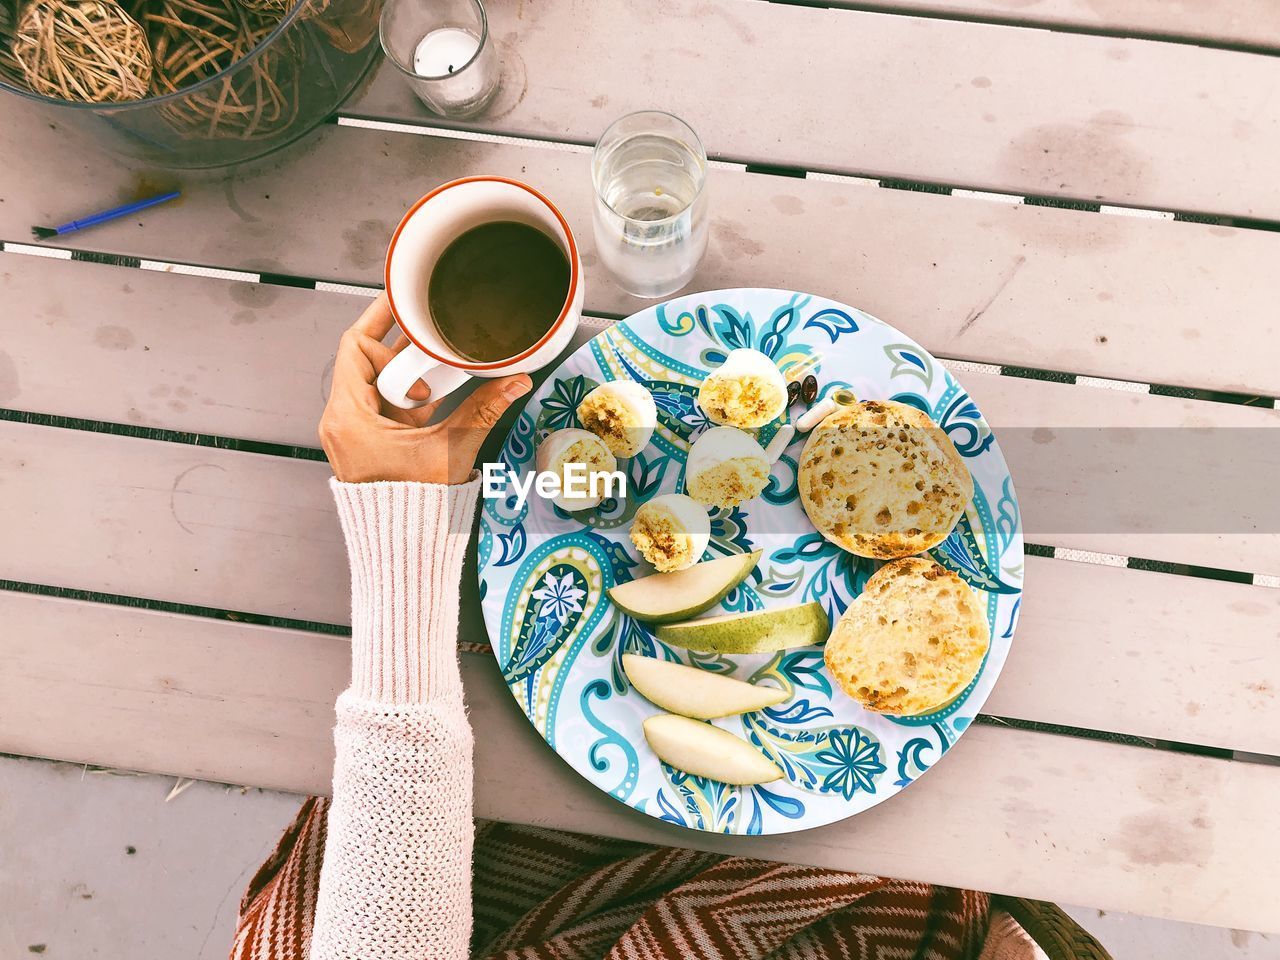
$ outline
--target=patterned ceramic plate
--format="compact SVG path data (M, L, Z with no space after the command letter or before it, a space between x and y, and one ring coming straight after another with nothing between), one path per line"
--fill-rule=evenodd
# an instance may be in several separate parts
M966 392L939 362L894 328L855 309L814 296L768 289L738 289L686 296L643 311L605 331L571 355L530 399L503 447L504 465L522 475L532 468L536 444L551 430L577 425L575 406L601 381L629 378L648 386L656 398L660 423L649 446L630 462L627 501L606 500L599 509L572 516L533 496L517 511L514 496L486 500L482 509L479 572L484 615L495 655L516 701L550 746L599 789L644 813L682 826L721 833L770 834L810 828L851 816L901 791L934 764L968 726L987 697L1008 653L1018 615L1024 560L1017 502L1009 473L991 430ZM972 471L975 494L958 526L931 556L971 584L986 610L993 643L975 683L942 712L899 720L869 713L842 694L826 675L820 646L749 656L698 654L659 643L649 628L615 608L604 593L609 586L651 573L628 540L629 525L638 506L655 495L682 490L682 468L690 441L708 424L696 403L697 384L731 349L746 346L765 352L786 372L792 364L816 362L824 393L844 384L864 399L894 399L924 409L949 434ZM784 705L714 723L750 741L780 766L786 778L764 786L738 788L685 774L660 763L646 745L640 724L659 710L630 688L619 664L624 651L661 657L751 680L769 679L794 694ZM824 540L806 520L797 493L798 436L778 462L762 498L714 514L707 558L763 549L756 571L721 603L731 612L819 600L835 622L879 564L844 553ZM778 426L759 431L764 445Z

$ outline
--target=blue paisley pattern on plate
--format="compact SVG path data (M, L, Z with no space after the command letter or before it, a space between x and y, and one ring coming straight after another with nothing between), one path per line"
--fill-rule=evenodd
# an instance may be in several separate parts
M653 392L660 419L649 447L619 467L628 473L628 497L571 515L534 496L517 509L514 489L483 503L478 551L482 605L496 660L516 701L547 743L599 789L655 818L704 831L764 835L814 827L858 813L906 788L934 765L969 725L986 699L1007 656L1017 622L1023 575L1023 546L1016 494L994 434L967 392L940 363L894 328L852 307L800 293L760 289L719 291L676 298L614 325L574 352L529 399L499 454L504 468L522 475L532 468L536 445L549 431L578 424L576 405L598 383L622 378L637 381ZM609 586L651 573L631 547L627 532L636 509L653 496L683 490L683 463L692 440L709 425L696 402L698 384L733 348L750 347L768 354L786 373L816 372L824 393L845 386L860 397L898 400L927 412L953 440L973 474L975 494L956 529L930 555L967 581L983 604L992 630L992 646L976 679L956 701L929 717L891 718L868 713L845 697L825 673L820 646L743 657L694 653L659 643L650 627L620 612L604 595ZM646 745L640 724L658 710L628 686L620 661L626 651L659 657L786 689L792 698L774 708L713 722L756 746L777 764L785 776L772 784L739 788L682 773L659 762ZM742 611L817 600L835 620L859 594L879 563L842 552L812 530L797 499L797 466L804 439L798 436L780 458L761 497L731 510L713 511L708 558L757 549L763 553L755 572L721 602L722 611ZM757 431L766 445L782 422Z

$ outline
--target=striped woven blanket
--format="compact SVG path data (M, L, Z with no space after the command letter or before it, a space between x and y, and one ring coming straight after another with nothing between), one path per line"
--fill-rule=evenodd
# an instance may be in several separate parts
M478 822L474 858L472 956L478 960L765 960L971 960L981 954L989 923L987 894L878 877L571 834L517 825ZM328 800L311 797L253 879L242 900L232 960L306 960L324 846Z

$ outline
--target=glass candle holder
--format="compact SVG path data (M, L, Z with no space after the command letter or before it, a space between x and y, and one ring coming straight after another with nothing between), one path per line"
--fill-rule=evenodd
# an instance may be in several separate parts
M655 298L669 295L689 283L706 249L708 226L706 190L707 157L698 136L686 123L669 114L655 110L629 114L615 121L599 139L593 154L592 173L596 196L593 223L598 255L623 289L638 297Z
M430 110L445 117L464 118L476 115L486 107L498 90L500 79L500 64L489 32L486 13L480 0L386 0L380 19L380 41L385 54L407 80L411 89Z

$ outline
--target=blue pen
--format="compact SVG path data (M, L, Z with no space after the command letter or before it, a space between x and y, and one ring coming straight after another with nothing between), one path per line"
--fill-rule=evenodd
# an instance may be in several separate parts
M66 223L55 228L32 226L33 238L41 240L76 231L125 216L175 199L182 195L179 190L137 201Z

